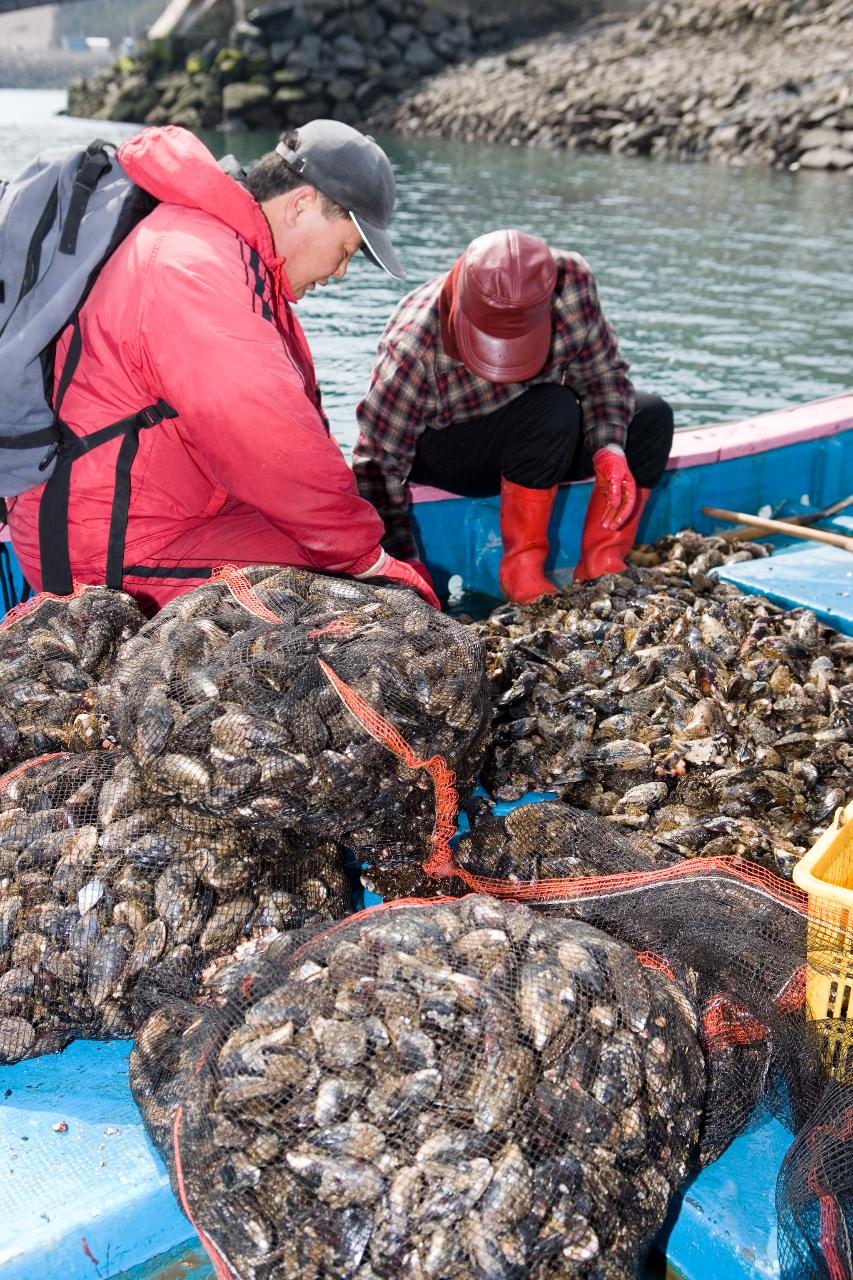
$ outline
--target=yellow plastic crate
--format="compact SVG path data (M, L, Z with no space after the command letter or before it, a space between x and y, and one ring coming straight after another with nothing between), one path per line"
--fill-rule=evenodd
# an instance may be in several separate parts
M821 1023L824 1061L831 1075L839 1079L853 1080L853 806L853 801L844 808L839 808L831 825L793 869L794 883L807 893L809 902L808 955L806 994L809 1015Z

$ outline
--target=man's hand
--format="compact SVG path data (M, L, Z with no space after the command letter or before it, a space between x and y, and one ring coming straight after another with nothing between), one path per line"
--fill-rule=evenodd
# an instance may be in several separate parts
M619 529L628 520L635 506L637 493L636 483L627 463L624 451L618 445L607 445L597 451L593 456L596 485L605 492L608 504L602 519L602 526L607 529Z
M423 565L418 561L407 562L396 559L378 548L377 558L370 567L353 575L362 580L378 576L385 577L416 590L429 604L440 611L441 606L432 586L428 573Z
M402 561L388 555L384 564L379 572L383 576L415 589L427 602L440 611L441 606L430 581L429 576L424 567L419 565L418 561Z

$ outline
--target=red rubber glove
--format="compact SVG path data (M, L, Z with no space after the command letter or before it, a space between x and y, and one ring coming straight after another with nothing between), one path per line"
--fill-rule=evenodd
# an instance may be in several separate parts
M421 573L415 566L416 562L407 562L396 559L379 549L375 562L367 569L353 575L361 580L382 576L414 589L431 605L439 611L441 607L425 569L421 565Z
M605 529L619 529L628 520L636 504L637 490L636 483L630 470L623 450L617 445L608 445L596 451L592 458L597 486L605 492L608 504L601 522Z
M420 560L416 558L411 558L405 562L411 565L433 591L435 590L434 583L428 570L424 563Z

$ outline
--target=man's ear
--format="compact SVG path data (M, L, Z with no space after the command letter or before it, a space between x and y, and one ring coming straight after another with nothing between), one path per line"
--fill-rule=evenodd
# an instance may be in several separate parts
M293 222L287 225L293 225L304 215L311 212L319 197L317 190L311 186L307 185L296 188L290 192L289 208L292 212Z

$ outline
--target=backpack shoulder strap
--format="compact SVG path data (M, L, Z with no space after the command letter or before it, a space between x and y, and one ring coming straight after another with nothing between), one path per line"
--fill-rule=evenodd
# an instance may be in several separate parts
M59 405L76 367L82 343L76 316L74 330L57 392L57 418L62 443L54 446L43 461L45 467L59 451L56 468L45 486L39 505L39 542L43 590L61 595L70 594L73 588L70 560L68 516L73 462L85 454L112 439L123 436L116 463L115 484L107 547L105 586L118 590L122 587L124 552L130 500L130 471L138 449L140 431L178 416L178 412L162 399L123 419L82 437L74 434L58 418ZM71 368L66 379L69 363Z
M106 149L109 144L98 138L89 144L82 156L79 169L75 177L68 209L59 244L59 252L70 256L76 253L79 231L90 199L102 175L111 168L111 162Z

